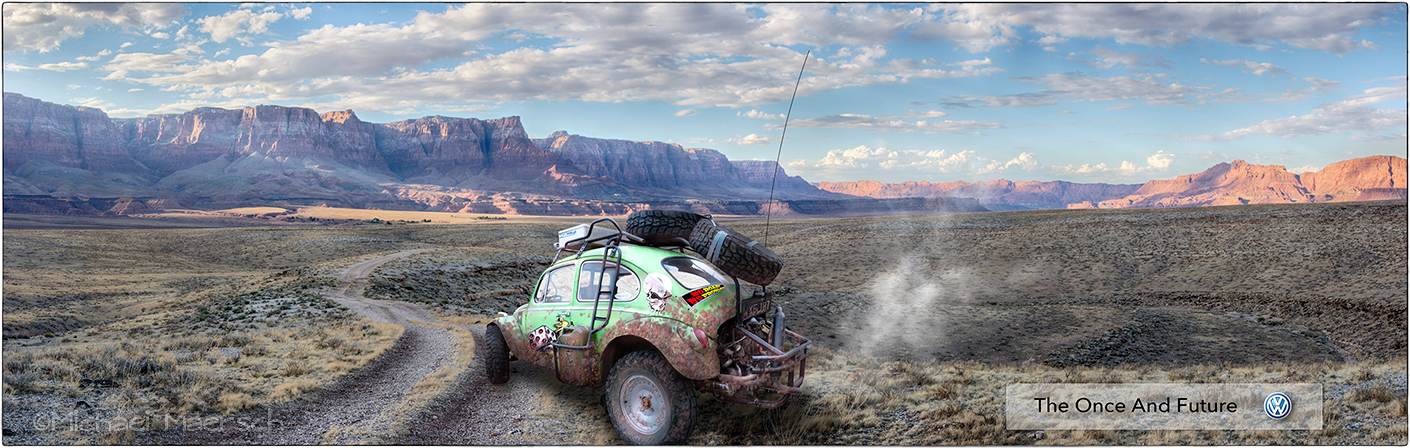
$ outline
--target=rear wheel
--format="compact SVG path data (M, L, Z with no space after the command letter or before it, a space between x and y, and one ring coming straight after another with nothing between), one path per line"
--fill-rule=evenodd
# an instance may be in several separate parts
M498 325L488 325L485 330L485 339L486 353L484 361L488 380L492 384L503 384L508 381L509 369L509 353L506 342Z
M660 353L653 351L637 351L629 354L618 361L613 367L609 378L606 396L609 414L614 425L625 443L637 445L658 445L683 443L691 433L697 417L698 393L691 387L691 383L672 368L669 363Z

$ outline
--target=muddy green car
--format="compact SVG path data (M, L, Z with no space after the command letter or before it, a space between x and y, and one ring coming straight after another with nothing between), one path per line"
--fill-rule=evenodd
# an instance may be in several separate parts
M769 294L741 284L740 273L766 285L781 266L773 253L705 217L684 212L649 211L630 215L627 228L646 235L621 230L611 218L561 232L558 258L542 274L527 304L490 322L486 329L485 369L492 384L508 381L508 362L515 358L555 372L559 380L569 384L606 388L609 416L625 442L636 444L670 444L683 442L694 428L699 392L711 393L721 400L773 408L788 402L789 395L800 391L810 342L805 337L784 329L783 309L772 306Z

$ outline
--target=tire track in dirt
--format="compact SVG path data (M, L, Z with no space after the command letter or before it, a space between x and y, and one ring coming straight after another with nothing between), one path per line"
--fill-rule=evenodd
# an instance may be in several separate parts
M370 273L386 262L427 251L409 250L354 264L345 271L329 298L376 321L403 325L405 331L392 348L377 360L322 391L290 404L222 419L215 424L186 425L158 436L160 444L230 445L239 444L282 445L384 443L391 439L426 440L437 445L511 443L493 436L513 432L508 427L515 420L504 414L478 411L497 401L524 403L536 394L521 382L519 387L490 386L481 371L469 366L460 374L454 387L435 399L431 407L438 409L404 410L405 415L436 422L434 428L449 428L454 430L431 432L431 439L419 439L417 424L409 425L404 434L395 427L398 405L405 403L414 385L452 360L457 348L456 336L444 328L455 324L471 330L478 340L484 333L465 325L442 322L420 306L412 303L370 299L363 296ZM436 324L429 327L416 322Z

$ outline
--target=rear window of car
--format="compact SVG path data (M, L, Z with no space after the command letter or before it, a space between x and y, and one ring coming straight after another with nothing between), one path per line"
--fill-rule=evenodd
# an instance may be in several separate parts
M608 262L605 276L609 283L615 283L617 289L614 301L629 301L635 299L641 290L640 281L632 270L623 265L618 272L617 264ZM582 263L581 272L578 285L579 289L578 298L579 302L589 302L598 300L598 293L601 289L599 282L603 276L603 261L587 261Z
M676 282L687 289L693 290L712 285L721 285L729 283L727 278L713 267L703 261L689 257L671 257L663 260L662 265Z

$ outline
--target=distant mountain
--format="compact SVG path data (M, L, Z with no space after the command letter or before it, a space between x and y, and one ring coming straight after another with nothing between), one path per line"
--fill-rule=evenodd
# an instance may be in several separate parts
M157 198L170 207L223 208L253 205L329 205L365 208L501 213L526 209L556 213L613 213L627 211L645 201L726 200L763 200L770 194L755 176L757 162L732 162L712 149L685 149L675 144L596 139L559 133L547 139L529 139L518 116L489 120L434 116L383 124L363 122L350 110L321 114L306 108L261 105L237 110L200 108L184 113L114 120L98 109L53 104L12 93L4 93L4 189L6 195ZM780 170L779 199L833 199L850 197L821 190Z
M1132 185L997 181L940 183L867 181L813 184L787 173L773 161L731 161L715 150L664 143L590 138L560 131L542 139L529 138L518 116L489 120L434 116L381 124L361 121L352 110L322 113L306 108L262 105L235 110L200 108L184 113L114 120L98 109L54 104L5 92L3 126L5 211L21 213L136 213L179 208L216 209L258 205L293 206L325 205L361 208L487 213L571 215L622 214L646 208L669 208L719 214L759 214L770 195L786 203L775 209L785 214L880 214L1054 208L1164 207L1256 203L1319 202L1406 198L1405 158L1381 156L1335 163L1318 172L1295 175L1280 167L1225 162L1202 173ZM973 198L917 201L913 198Z
M887 183L872 181L815 183L819 188L833 192L878 198L923 197L973 197L989 209L1050 208L1092 208L1169 207L1248 204L1363 201L1407 198L1407 159L1393 156L1373 156L1331 164L1317 172L1295 174L1278 165L1254 165L1240 160L1216 165L1201 173L1180 176L1171 180L1155 180L1138 185L1093 183L1083 184L1060 181L1046 182L1016 182L1001 180L977 183L956 182L948 183L911 182Z

